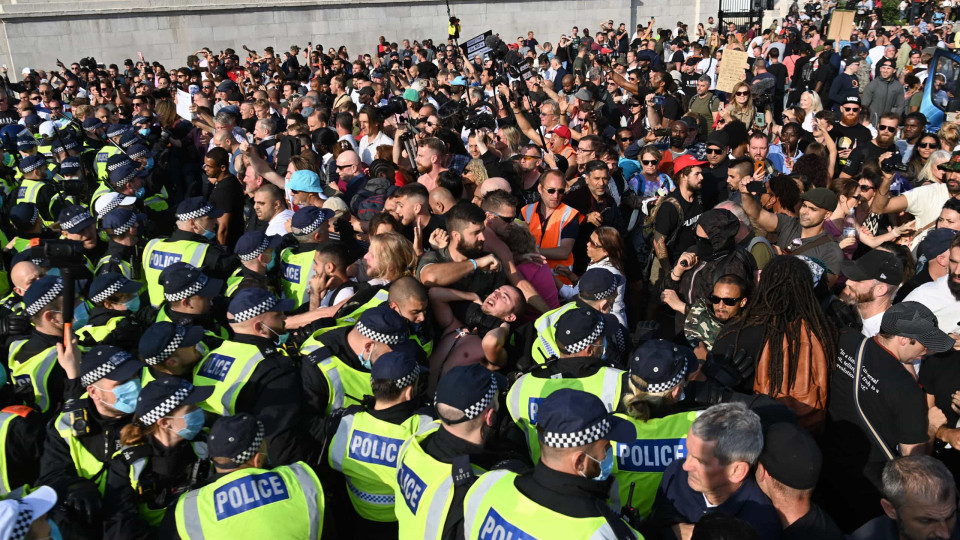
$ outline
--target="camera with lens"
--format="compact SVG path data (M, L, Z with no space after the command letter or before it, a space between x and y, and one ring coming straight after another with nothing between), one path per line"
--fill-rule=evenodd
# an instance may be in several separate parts
M85 185L81 180L75 179L64 179L59 182L60 191L64 196L83 197L85 193Z
M401 96L392 96L385 105L380 107L379 111L384 118L395 115L404 113L406 110L406 104Z
M77 63L81 66L90 70L97 70L97 62L94 57L84 57Z
M43 243L43 257L49 261L51 267L72 268L77 268L85 266L84 249L83 244L79 241L60 239L48 240Z
M892 173L896 171L903 172L907 170L907 166L902 163L902 157L897 151L894 155L883 161L880 165L882 172L887 173Z
M475 112L464 120L464 128L471 131L475 131L484 128L490 131L494 131L496 128L496 122L494 118L490 113L484 112Z
M652 102L655 107L662 107L664 103L665 98L661 95L656 95L652 97Z

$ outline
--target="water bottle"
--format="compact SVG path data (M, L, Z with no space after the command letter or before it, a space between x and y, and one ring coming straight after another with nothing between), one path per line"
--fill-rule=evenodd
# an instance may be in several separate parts
M844 227L842 233L843 237L847 238L850 237L856 237L857 228L855 212L855 207L850 208L844 220Z

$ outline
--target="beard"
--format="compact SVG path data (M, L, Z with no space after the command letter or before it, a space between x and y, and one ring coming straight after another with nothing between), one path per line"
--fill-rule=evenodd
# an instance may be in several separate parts
M960 283L956 282L955 279L960 279L960 275L955 274L951 274L948 279L947 284L948 284L948 288L956 300L960 301Z
M467 245L463 244L459 245L457 249L460 253L466 257L475 259L483 256L486 254L483 250L483 242L479 242L474 245Z
M425 166L418 163L417 164L417 169L420 174L426 174L430 172L432 168L430 165Z
M871 302L876 298L872 289L865 293L858 293L854 291L847 286L841 293L840 298L843 302L849 305L854 306Z

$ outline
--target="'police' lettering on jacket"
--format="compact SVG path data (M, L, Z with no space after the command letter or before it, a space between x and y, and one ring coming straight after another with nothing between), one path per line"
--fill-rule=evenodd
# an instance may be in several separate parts
M226 376L236 358L217 353L212 353L203 362L202 366L198 373L199 376L217 380L221 382L225 380Z
M490 508L485 517L479 535L479 540L537 540L514 525L507 521L492 508Z
M155 250L150 254L149 266L153 269L158 270L162 270L175 263L181 261L182 257L181 254Z
M414 473L405 463L398 468L398 482L405 501L412 513L416 514L421 497L426 487L426 485L419 476Z
M391 467L396 467L397 459L399 450L404 441L399 439L381 436L355 429L350 442L349 457L358 461Z
M216 489L214 493L214 500L216 516L219 521L268 504L289 499L289 494L284 482L278 473L267 472L262 474L246 476L230 482Z
M615 443L614 453L616 457L619 470L634 472L663 472L675 459L682 459L687 456L686 438L677 439L662 439L638 440L631 443Z
M537 424L538 413L540 404L543 399L542 397L530 397L528 404L528 414L530 421L531 426Z
M289 282L298 283L300 282L301 270L300 266L292 264L284 263L283 266L283 278Z

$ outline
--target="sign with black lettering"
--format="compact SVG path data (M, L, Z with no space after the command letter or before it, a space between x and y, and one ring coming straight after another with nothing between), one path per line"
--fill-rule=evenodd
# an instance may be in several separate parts
M468 40L460 45L464 56L471 59L478 55L482 57L491 49L485 45L485 39L492 35L492 30L489 30L479 35Z

